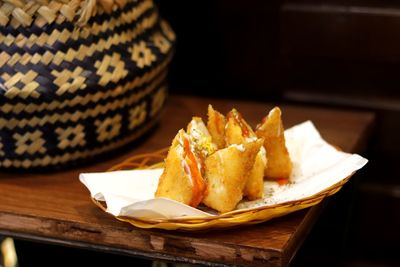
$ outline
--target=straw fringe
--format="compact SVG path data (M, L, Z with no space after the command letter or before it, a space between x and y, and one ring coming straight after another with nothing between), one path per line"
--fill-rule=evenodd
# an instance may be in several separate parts
M64 21L62 20L72 21L77 18L77 25L82 26L86 25L90 18L96 15L96 14L105 12L109 14L115 10L123 8L127 4L128 0L49 0L0 0L0 26L6 26L10 23L14 28L30 26L34 23L42 27L44 22L49 24L57 20Z

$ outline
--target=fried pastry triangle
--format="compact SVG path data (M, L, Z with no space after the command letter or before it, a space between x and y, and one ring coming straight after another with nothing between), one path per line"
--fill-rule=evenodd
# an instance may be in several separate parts
M243 196L243 190L248 179L248 176L255 162L256 156L262 145L262 140L258 140L256 141L239 145L232 145L226 148L219 150L207 158L205 162L205 174L207 181L207 193L203 201L204 204L220 212L227 212L234 209Z
M227 123L225 132L226 136L226 143L230 145L231 144L245 144L257 140L257 137L250 125L246 122L242 116L236 109L232 109L227 116ZM243 193L249 200L253 200L258 199L263 197L264 187L264 170L267 163L267 159L265 150L262 146L257 154L255 162L251 170L247 181Z
M226 144L225 143L225 131L226 119L224 115L217 111L211 106L213 105L209 105L208 108L208 116L207 127L209 132L212 137L212 141L217 145L218 149L220 149L225 148Z
M262 123L257 127L256 131L256 135L260 138L264 138L264 146L267 152L268 156L268 164L265 170L265 176L270 179L287 179L290 177L292 170L292 163L288 151L286 147L284 133L284 129L281 117L281 111L278 107L274 107L269 113L267 117L263 119Z
M165 163L165 169L159 180L158 188L155 194L156 197L163 197L172 199L190 206L195 207L200 203L204 196L206 188L206 183L201 172L201 163L190 137L184 130L180 130L174 139L167 156Z

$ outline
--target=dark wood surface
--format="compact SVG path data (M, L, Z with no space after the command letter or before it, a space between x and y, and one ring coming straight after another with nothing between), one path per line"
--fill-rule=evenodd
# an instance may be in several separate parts
M171 96L166 109L158 126L147 137L134 147L128 146L119 154L110 154L107 159L83 166L62 171L20 174L0 172L0 234L22 238L85 248L152 258L176 261L217 265L278 266L286 266L291 260L317 218L320 211L320 205L260 224L227 230L212 231L197 233L188 233L159 230L143 230L117 220L102 211L91 202L88 191L78 180L79 173L86 172L104 171L113 165L136 153L150 151L168 146L176 132L187 124L193 114L205 116L207 104L211 103L216 108L224 112L233 107L238 108L253 126L273 105L264 103L234 101L178 96ZM285 127L310 119L314 122L326 140L340 147L345 151L353 152L362 150L366 143L374 118L373 113L332 110L297 106L282 106Z

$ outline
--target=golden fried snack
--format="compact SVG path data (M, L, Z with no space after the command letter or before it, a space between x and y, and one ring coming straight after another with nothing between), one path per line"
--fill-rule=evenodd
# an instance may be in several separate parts
M253 141L257 138L254 132L247 122L243 118L241 114L235 109L232 109L227 115L227 122L225 130L225 139L227 145L236 144L242 144L248 142Z
M195 207L201 202L205 194L207 186L201 172L201 168L200 159L194 149L194 145L191 140L189 135L182 129L178 133L174 139L170 148L166 159L164 171L160 178L158 186L155 195L157 197L163 197L172 199L190 206Z
M253 130L236 109L232 109L227 115L227 119L228 119L225 132L226 136L226 143L230 145L233 144L245 144L257 140L257 137ZM256 157L255 163L250 172L247 183L245 185L243 194L250 200L258 199L263 197L264 187L264 172L267 163L267 159L265 150L262 146Z
M226 120L224 115L217 111L211 106L213 105L209 105L208 108L208 116L207 127L209 132L212 137L212 141L217 145L218 149L220 149L225 148L226 144L225 143L225 130Z
M267 163L267 159L265 149L261 146L259 151L257 154L255 162L250 172L249 177L244 188L243 195L247 197L250 201L251 200L259 199L263 197L264 189L264 174ZM263 139L256 139L259 140L263 143Z
M204 204L220 212L227 212L234 209L243 196L243 190L248 178L248 176L255 162L256 156L262 145L262 140L258 140L256 141L239 145L232 145L226 148L219 150L207 158L205 162L205 174L207 181L207 194L203 200Z
M290 177L292 170L292 164L285 142L284 131L283 124L281 118L281 111L277 106L271 110L266 118L264 118L261 124L257 126L256 135L260 138L264 138L264 146L267 152L268 156L268 162L267 166L265 170L265 176L270 179L287 179Z
M203 163L206 157L213 153L217 150L217 146L216 144L212 142L212 138L209 132L202 119L203 118L197 117L193 117L191 121L188 125L187 128L187 132L190 136L192 141L194 144L195 148L199 153L202 158Z

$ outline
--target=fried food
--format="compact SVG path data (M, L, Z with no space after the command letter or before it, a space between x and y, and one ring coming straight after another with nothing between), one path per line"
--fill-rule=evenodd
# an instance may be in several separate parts
M225 148L226 144L225 143L225 131L226 119L224 115L217 111L211 106L213 105L209 105L208 108L208 116L207 127L210 134L212 138L212 141L217 145L218 149L220 149Z
M195 207L200 203L204 196L207 188L206 183L201 172L201 164L200 159L195 150L194 145L189 135L182 129L178 133L174 139L168 153L165 163L165 168L160 178L157 190L155 194L156 197L163 197L175 200L191 206Z
M236 109L232 109L227 116L228 121L226 127L226 143L230 145L231 144L245 144L257 140L257 137L250 125L246 122L242 116ZM264 185L264 171L266 167L267 161L266 152L262 146L257 154L255 162L250 172L248 179L244 188L243 194L250 200L258 199L263 197Z
M292 163L285 142L283 124L281 118L281 110L275 107L254 131L237 110L233 108L226 117L208 105L208 120L206 126L201 117L193 117L187 127L187 131L180 130L173 141L166 158L164 171L160 178L155 196L169 198L194 207L201 203L222 213L232 211L243 197L252 200L262 198L264 190L264 177L274 179L278 182L289 178L292 171Z
M239 145L235 144L223 149L219 150L207 158L205 162L205 175L208 182L207 185L207 194L203 200L204 204L220 212L227 212L234 209L243 196L243 191L247 181L250 172L256 159L256 156L262 145L262 140L260 139L253 142Z
M187 129L187 133L191 136L191 140L193 141L195 149L197 150L202 158L202 162L208 156L213 153L217 150L217 146L216 144L212 142L212 138L209 132L202 119L203 118L197 117L193 117L190 123L188 124Z
M263 146L261 146L259 151L257 154L255 162L251 170L243 192L243 195L247 197L250 201L251 200L259 199L263 197L264 189L264 174L267 163L267 159L265 150ZM256 139L259 140L263 143L263 139Z
M288 151L286 147L284 133L284 129L281 117L281 111L277 106L269 112L268 116L264 118L261 124L257 126L256 133L257 136L264 139L264 146L267 152L268 156L268 163L264 173L267 178L272 179L287 179L290 177L292 170L292 163Z
M243 118L241 114L235 109L232 109L227 115L227 122L225 132L225 139L227 145L236 144L242 144L250 141L254 141L257 138L254 132L247 122Z

